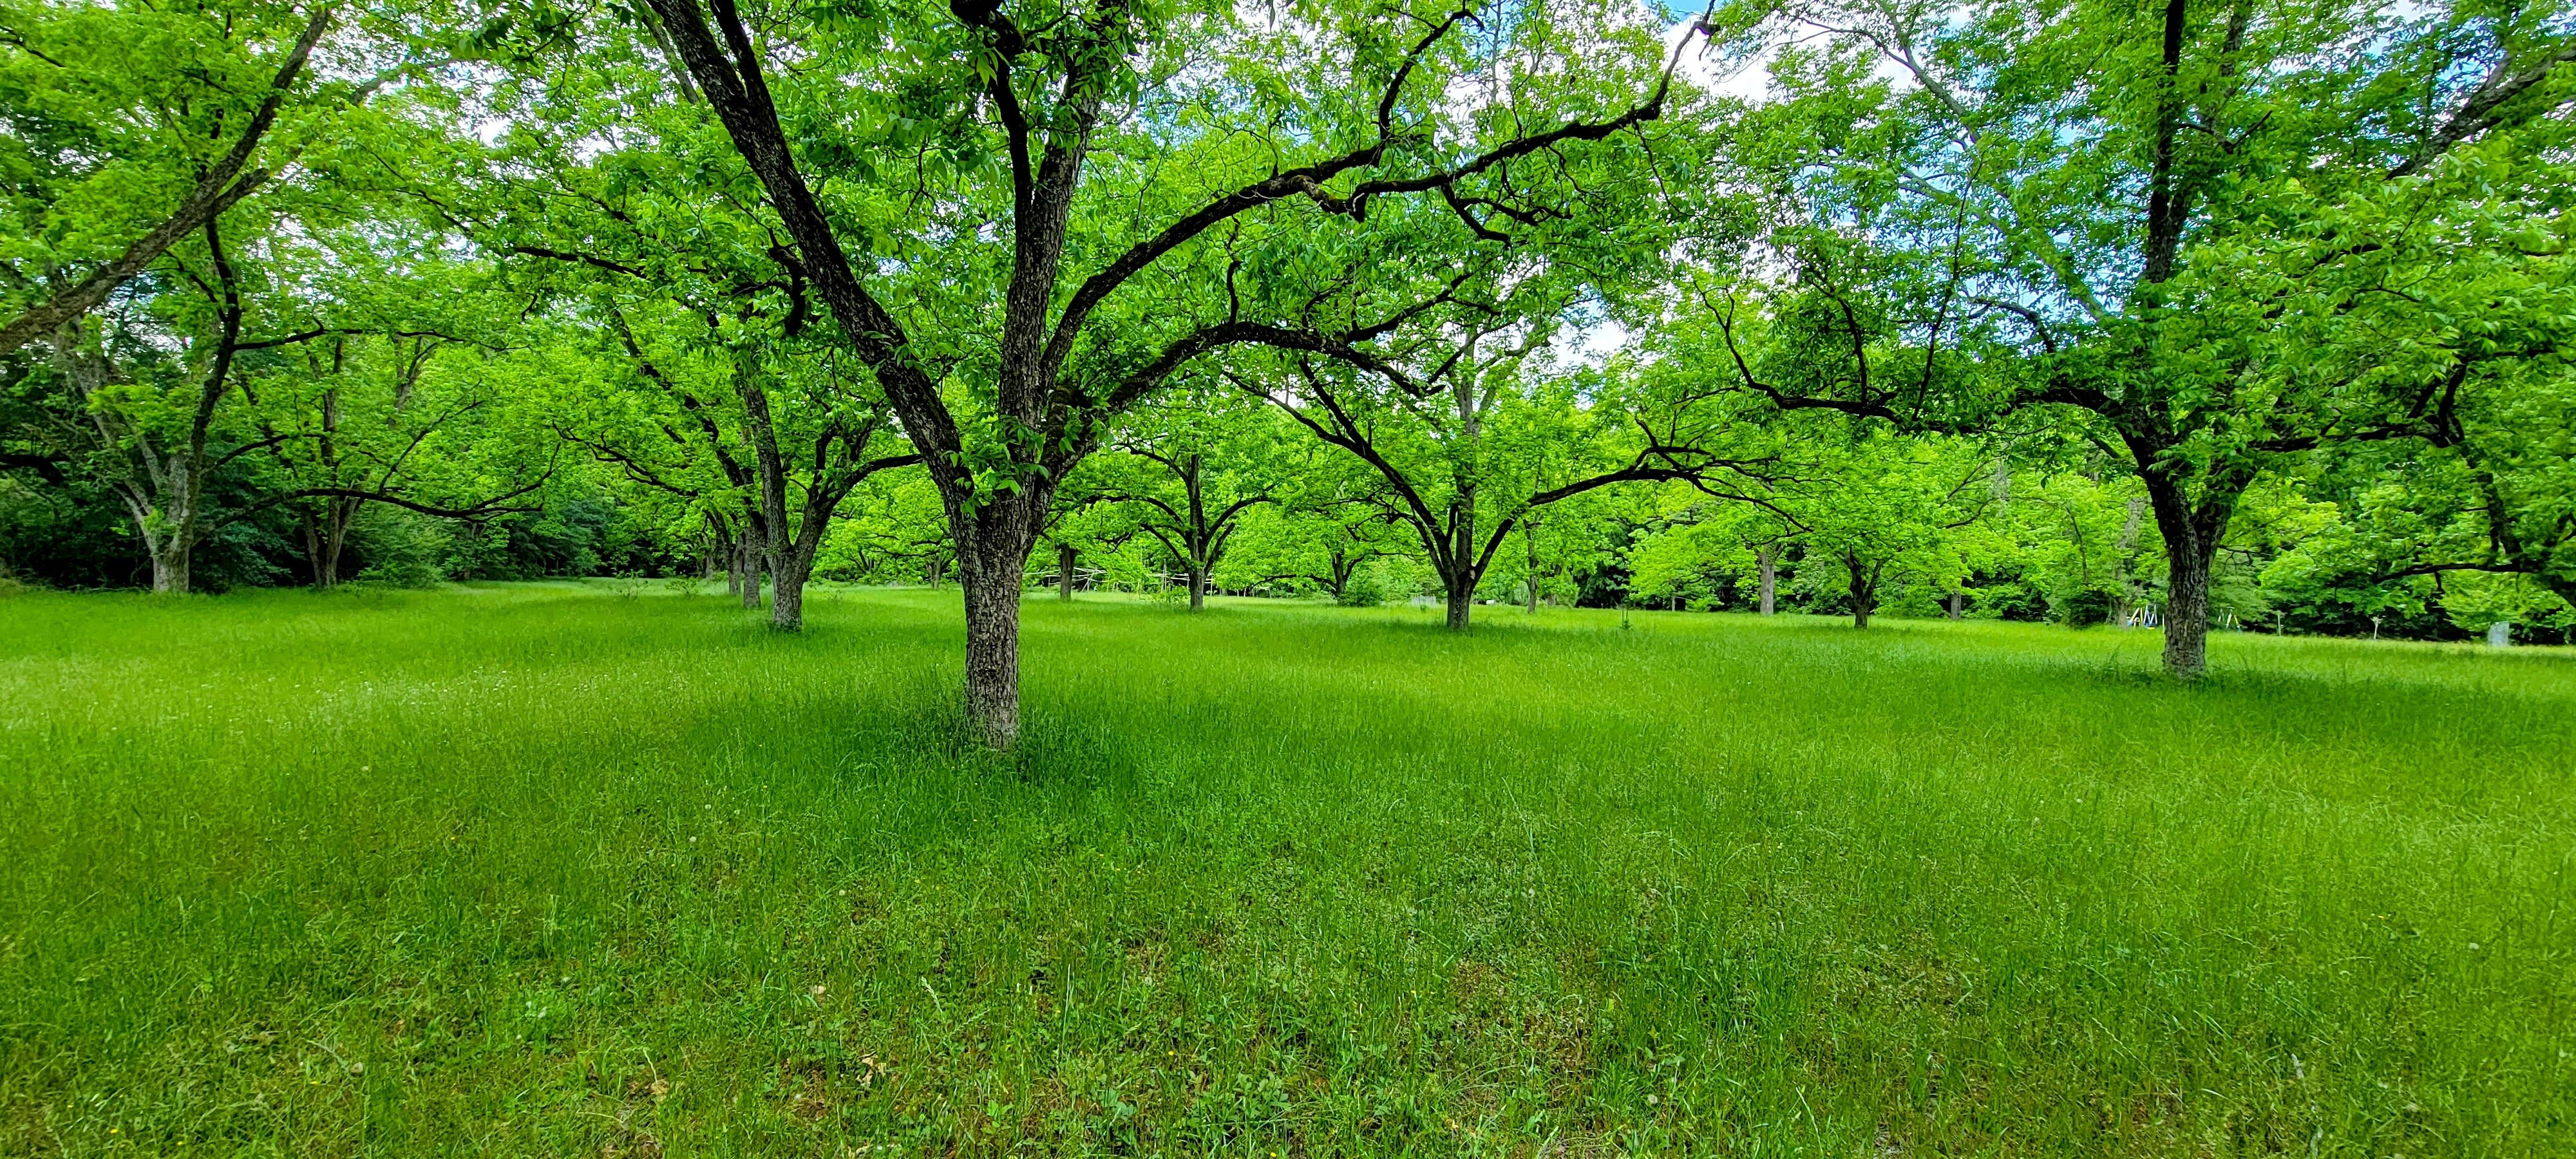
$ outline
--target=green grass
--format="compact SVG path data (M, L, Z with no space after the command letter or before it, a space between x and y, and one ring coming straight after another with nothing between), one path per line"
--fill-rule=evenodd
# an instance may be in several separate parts
M948 710L962 635L953 592L819 592L802 638L778 638L722 598L534 584L421 593L273 593L185 600L32 594L0 601L0 1154L915 1154L2570 1155L2576 1138L2576 659L2565 653L2221 636L2201 688L2157 679L2152 633L1891 621L1862 634L1823 619L1485 609L1472 637L1446 635L1427 612L1220 601L1202 617L1143 602L1030 600L1025 632L1029 740L1010 758L966 746Z

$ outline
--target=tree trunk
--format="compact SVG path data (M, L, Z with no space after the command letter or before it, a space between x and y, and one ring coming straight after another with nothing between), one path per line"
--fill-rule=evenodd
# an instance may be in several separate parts
M1186 500L1187 518L1180 530L1187 553L1183 559L1188 589L1189 610L1194 614L1204 610L1207 574L1217 560L1210 549L1214 533L1208 522L1202 479L1203 458L1195 452L1180 456L1177 468L1183 483Z
M785 551L776 568L772 580L771 625L774 630L800 633L802 626L802 595L811 570L811 557L795 551Z
M2164 617L2163 663L2168 674L2184 680L2196 680L2206 672L2205 640L2208 626L2210 583L2215 556L2234 505L2243 492L2243 482L2233 477L2212 478L2204 485L2207 492L2198 504L2191 503L2179 484L2158 470L2143 471L2151 505L2165 542L2169 563L2167 601Z
M148 545L152 568L152 590L157 594L185 594L190 591L191 545L185 535L171 533Z
M2207 630L2209 584L2215 545L2207 552L2174 552L2170 558L2167 607L2164 618L2165 644L2162 655L2167 672L2184 679L2197 679L2206 671L2205 638Z
M771 626L778 631L801 631L802 590L810 572L813 548L819 548L819 523L806 528L809 543L800 543L791 526L786 496L787 473L762 379L761 355L756 347L744 346L733 351L735 388L744 408L746 433L753 445L761 516L754 524L763 531L756 561L765 562L772 581ZM830 511L821 508L820 477L816 487L808 490L807 521L828 521Z
M153 593L159 594L187 594L191 589L192 550L195 538L196 473L181 452L174 452L164 462L158 505L141 496L129 496L128 501L142 535L151 564Z
M1523 526L1526 560L1524 585L1527 614L1536 614L1539 602L1539 559L1535 542L1536 520L1525 520Z
M2113 561L2113 580L2117 588L2112 617L2114 626L2126 626L2131 616L2143 607L2136 586L2132 583L2128 565L2129 556L2136 546L2145 500L2140 497L2132 497L2127 504L2125 521L2116 545Z
M959 535L957 562L963 592L967 630L964 707L985 742L995 749L1008 749L1019 734L1018 655L1020 597L1028 544L1008 542L1014 537L1006 519L1002 528L978 529Z
M300 519L301 528L306 545L313 586L317 589L325 589L332 586L324 563L318 521L308 508L301 512Z
M1963 619L1964 603L1964 592L1954 591L1948 595L1945 603L1946 618L1953 621L1957 621Z
M1481 576L1475 537L1475 488L1471 482L1461 480L1449 509L1448 547L1451 566L1443 577L1446 589L1447 627L1460 633L1469 630L1473 596ZM1467 421L1461 425L1472 442L1476 426L1472 411L1461 409Z
M338 583L349 529L363 500L341 498L328 501L320 528L319 549L316 559L317 586L324 588L334 587Z
M104 353L87 349L76 321L61 326L52 343L77 402L88 412L103 445L129 444L127 476L114 485L146 550L155 594L185 594L190 588L190 556L195 533L194 512L205 427L210 420L216 392L201 390L194 444L199 454L182 449L163 454L155 451L147 434L128 427L113 408L99 405L99 396L111 380L111 368Z
M1453 631L1463 632L1469 630L1475 583L1473 579L1462 574L1449 579L1445 586L1447 627Z
M1759 572L1758 607L1760 615L1769 616L1774 614L1777 582L1777 561L1775 548L1767 546L1756 549Z
M745 535L737 543L738 570L741 575L740 595L742 608L756 611L762 604L763 553L756 530Z
M1078 553L1069 543L1059 543L1058 548L1059 580L1059 600L1070 601L1074 598L1075 568Z
M1846 563L1850 573L1849 590L1855 629L1867 630L1874 608L1875 576L1863 570L1857 559L1846 556Z

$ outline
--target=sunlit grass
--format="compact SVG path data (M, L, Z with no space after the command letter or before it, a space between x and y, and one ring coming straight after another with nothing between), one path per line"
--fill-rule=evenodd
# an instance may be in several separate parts
M2206 687L2157 678L2152 633L1891 621L1862 634L1830 620L1481 608L1473 637L1442 632L1435 613L1220 601L1202 617L1141 600L1027 605L1028 743L1007 759L963 745L947 711L961 633L953 592L818 593L804 637L776 637L722 598L612 585L529 585L412 593L271 593L211 599L30 595L0 601L0 1154L653 1153L1483 1153L2558 1155L2576 1150L2576 662L2568 653L2220 636Z

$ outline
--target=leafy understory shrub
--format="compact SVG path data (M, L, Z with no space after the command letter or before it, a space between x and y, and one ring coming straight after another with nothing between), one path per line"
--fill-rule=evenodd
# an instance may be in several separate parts
M454 531L437 519L397 508L375 504L362 511L351 530L350 548L362 565L353 579L362 583L401 588L430 588L449 578L439 562L452 546Z
M2084 627L2109 622L2117 600L2111 593L2098 589L2082 589L2069 596L2059 607L2063 620L2069 627Z

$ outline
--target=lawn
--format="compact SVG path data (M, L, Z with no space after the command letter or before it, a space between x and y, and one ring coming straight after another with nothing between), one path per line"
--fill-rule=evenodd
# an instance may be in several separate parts
M1218 600L1205 615L1110 597L1027 604L1028 740L1007 758L965 744L948 710L962 635L954 591L818 591L803 637L776 637L728 600L651 585L572 584L185 598L29 594L0 600L0 1154L1039 1154L2570 1155L2576 1142L2576 655L2222 635L2202 687L2158 678L2151 632L1890 620L1862 634L1827 619L1485 608L1471 637L1443 633L1433 612Z

